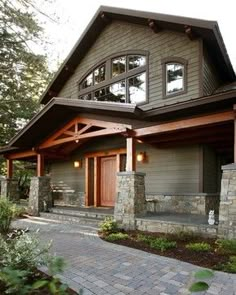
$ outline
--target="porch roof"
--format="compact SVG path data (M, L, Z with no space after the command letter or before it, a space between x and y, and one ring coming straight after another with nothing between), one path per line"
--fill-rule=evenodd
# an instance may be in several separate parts
M86 113L87 114L104 115L104 110L106 111L106 115L110 117L112 123L112 118L117 117L125 118L132 119L138 119L142 112L136 105L132 104L95 102L58 98L53 98L39 113L35 115L27 125L11 139L7 146L0 148L0 154L15 152L22 149L28 149L33 147L54 132L62 127L77 115Z

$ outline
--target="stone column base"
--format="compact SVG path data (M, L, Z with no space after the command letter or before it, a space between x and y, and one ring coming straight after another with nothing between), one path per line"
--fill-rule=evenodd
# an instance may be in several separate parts
M19 201L19 196L18 181L19 180L15 179L6 178L1 180L1 197L3 197L7 198L12 201L15 202Z
M236 163L228 165L222 167L223 171L221 186L220 206L219 213L219 220L218 233L219 237L228 239L232 239L236 238Z
M50 181L50 177L46 176L42 176L44 177L32 177L31 180L30 185L29 202L29 206L28 210L29 214L33 215L34 216L39 216L40 212L47 211L52 207L52 197Z
M123 228L133 230L131 229L135 229L135 216L142 216L146 214L146 209L145 186L145 174L136 172L119 172L117 175L117 193L114 211L114 218Z

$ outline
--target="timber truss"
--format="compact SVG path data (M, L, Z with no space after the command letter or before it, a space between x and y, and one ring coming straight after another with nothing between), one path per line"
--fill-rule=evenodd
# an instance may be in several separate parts
M48 138L37 147L39 150L48 148L63 144L70 142L74 142L78 143L81 141L86 140L90 138L93 138L108 135L119 134L123 133L123 134L127 133L127 130L131 129L133 126L118 123L114 123L103 121L90 119L86 118L78 117L68 123L61 129L56 132Z

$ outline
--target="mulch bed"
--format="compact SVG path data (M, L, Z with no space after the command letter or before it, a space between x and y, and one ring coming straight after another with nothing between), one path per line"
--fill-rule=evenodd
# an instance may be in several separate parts
M137 249L154 254L163 256L173 258L196 265L203 267L214 269L217 265L226 263L232 255L219 253L219 251L216 251L216 239L199 237L180 237L176 235L157 233L144 232L136 231L125 231L129 235L129 239L125 240L120 240L112 242L111 243L122 245ZM137 238L138 234L142 234L159 238L164 237L170 240L177 242L177 247L162 252L158 250L152 248L144 242L138 240ZM211 250L206 252L197 252L192 250L186 249L186 245L190 243L198 243L201 242L205 242L211 245ZM101 238L105 240L104 236L100 235Z

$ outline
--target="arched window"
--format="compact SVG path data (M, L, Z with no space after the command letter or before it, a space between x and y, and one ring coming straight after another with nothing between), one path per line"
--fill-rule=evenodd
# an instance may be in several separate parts
M186 84L187 86L186 80L187 64L186 60L185 60L181 58L168 58L164 60L163 60L162 64L163 74L163 95L164 97L168 97L180 94L186 92Z
M96 66L83 77L79 84L79 99L85 100L104 101L110 102L129 103L141 104L146 102L147 98L146 90L147 78L147 52L130 52L128 51L114 56L114 55L101 62L99 66Z

